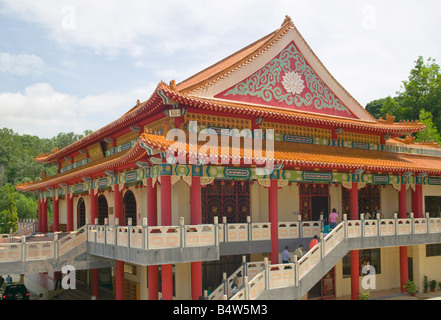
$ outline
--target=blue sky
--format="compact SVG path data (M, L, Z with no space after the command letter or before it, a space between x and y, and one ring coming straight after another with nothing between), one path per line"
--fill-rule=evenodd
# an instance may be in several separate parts
M369 101L395 94L406 79L418 56L431 57L441 61L441 22L439 18L441 4L440 0L404 1L389 0L385 1L321 0L303 1L291 0L255 1L241 0L208 1L90 0L0 0L0 127L12 128L17 133L51 137L60 132L82 133L86 129L96 130L116 119L136 104L137 99L143 101L148 99L159 81L181 81L277 29L287 14L319 58L332 74L361 105L365 106Z

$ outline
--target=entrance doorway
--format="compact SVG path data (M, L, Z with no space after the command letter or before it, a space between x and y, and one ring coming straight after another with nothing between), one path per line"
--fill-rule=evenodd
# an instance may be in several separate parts
M300 202L300 211L301 217L303 221L319 221L321 213L323 212L323 218L327 219L329 211L329 184L300 184L299 192Z
M312 196L311 199L312 204L311 207L312 211L311 216L311 220L314 221L319 221L320 219L320 215L323 215L324 222L328 220L329 212L329 196Z

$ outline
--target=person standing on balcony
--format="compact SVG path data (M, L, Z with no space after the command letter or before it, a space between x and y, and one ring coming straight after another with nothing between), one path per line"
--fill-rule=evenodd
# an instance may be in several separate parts
M290 255L288 249L289 249L288 244L286 247L285 245L285 249L282 253L282 263L287 264L287 263L291 263Z
M333 208L331 213L329 217L330 224L330 228L333 229L337 226L338 214L335 208Z

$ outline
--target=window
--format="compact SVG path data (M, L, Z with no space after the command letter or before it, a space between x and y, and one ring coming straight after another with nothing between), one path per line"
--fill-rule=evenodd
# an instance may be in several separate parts
M441 256L441 244L429 244L431 245L426 245L426 257L439 256Z
M425 199L425 212L429 212L431 218L437 217L441 217L441 196L426 196Z
M375 274L381 274L381 253L380 249L369 249L365 250L359 250L359 275L363 277L362 271L363 267L368 264L375 268ZM350 252L343 259L343 278L347 278L351 276L351 269Z

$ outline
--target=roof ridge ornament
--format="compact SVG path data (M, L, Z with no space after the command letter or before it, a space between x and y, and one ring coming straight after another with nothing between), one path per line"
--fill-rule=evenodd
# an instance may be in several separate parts
M292 23L292 20L290 16L286 15L284 20L281 26L283 26L288 23Z

